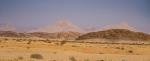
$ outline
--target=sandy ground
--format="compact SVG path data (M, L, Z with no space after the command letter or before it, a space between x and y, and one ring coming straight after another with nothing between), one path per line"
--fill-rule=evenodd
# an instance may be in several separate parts
M133 45L115 44L99 44L83 43L79 43L67 42L63 45L60 45L60 42L55 42L47 43L40 41L31 42L31 44L26 44L29 42L27 41L18 41L20 42L13 40L6 40L8 41L1 40L0 45L0 61L150 61L150 45ZM30 57L33 54L39 54L43 57L42 59L38 59Z

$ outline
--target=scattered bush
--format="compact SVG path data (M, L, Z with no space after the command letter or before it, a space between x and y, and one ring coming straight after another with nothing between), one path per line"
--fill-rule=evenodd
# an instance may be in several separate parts
M4 46L1 46L2 49Z
M26 43L28 44L31 44L32 40L30 40Z
M58 52L53 52L53 54L56 54Z
M122 47L121 50L122 50L126 49Z
M30 58L39 59L43 59L43 56L39 54L31 54Z
M21 40L19 39L15 40L18 42L21 42Z
M97 54L105 54L101 52L100 52Z
M79 46L73 45L71 46L73 47L77 47Z
M121 60L124 61L126 60Z
M42 41L46 43L50 43L52 42L48 39Z
M101 60L99 61L103 61L105 60Z
M89 59L85 59L84 61L91 61Z
M9 39L6 38L3 40L7 41Z
M23 57L21 56L18 57L19 60L23 60Z
M29 45L28 47L25 48L30 49Z
M67 43L66 42L65 40L61 41L60 44L61 46Z
M78 61L74 58L76 57L71 56L70 55L69 60L74 61Z
M98 61L105 61L103 60L95 60Z
M127 51L130 53L133 53L133 51L131 50Z
M51 41L47 41L47 43L51 43Z
M120 47L116 47L116 49L120 49Z
M122 47L116 47L116 49L119 49L124 50L124 48Z

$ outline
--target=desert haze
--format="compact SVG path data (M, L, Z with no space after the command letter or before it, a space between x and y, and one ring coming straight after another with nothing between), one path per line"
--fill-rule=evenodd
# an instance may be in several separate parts
M67 28L66 31L60 30L56 32L26 32L20 33L22 32L8 31L0 31L0 61L149 61L150 59L150 35L142 32L130 31L132 30L121 28L123 29L118 28L114 29L113 27L111 30L111 28L99 31L91 32L83 32L68 31ZM65 25L61 27L60 25L59 29L62 29L68 27L70 28L71 27L68 23L63 23L63 25ZM71 29L78 29L73 27L72 27ZM49 27L49 31L51 28L52 27ZM57 23L56 27L58 27L58 25ZM58 23L61 25L62 23Z
M150 61L150 4L150 0L0 0L0 61Z

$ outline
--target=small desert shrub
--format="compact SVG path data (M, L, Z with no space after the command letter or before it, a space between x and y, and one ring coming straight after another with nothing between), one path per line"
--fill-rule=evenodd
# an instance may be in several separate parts
M2 49L4 46L1 46Z
M29 45L28 47L25 48L30 49Z
M56 54L58 52L53 52L53 54Z
M57 61L55 60L48 60L51 61Z
M39 59L43 59L43 56L39 54L32 54L31 53L30 58Z
M124 61L126 60L121 60Z
M16 58L12 60L9 61L18 61L20 60Z
M99 61L103 61L105 60L101 60Z
M69 60L74 61L78 61L74 58L76 57L71 56L70 55Z
M64 40L60 42L60 44L61 46L65 44L66 44L66 40L65 42Z
M116 47L116 49L120 49L120 47Z
M133 51L131 50L127 51L130 53L133 53Z
M101 52L100 52L97 54L105 54Z
M3 40L7 41L9 39L6 38Z
M18 42L21 42L21 40L19 39L15 40Z
M47 43L51 43L49 40Z
M30 40L26 43L28 44L31 44L32 40Z
M119 49L124 50L124 48L122 47L116 47L116 49Z
M51 43L52 42L48 39L44 40L43 42L47 43Z
M95 60L98 61L105 61L103 60Z
M84 61L91 61L89 59L85 59Z
M21 56L18 57L19 60L23 60L23 57Z
M126 49L122 47L121 50L122 50Z
M73 47L77 47L79 46L73 45L71 46Z

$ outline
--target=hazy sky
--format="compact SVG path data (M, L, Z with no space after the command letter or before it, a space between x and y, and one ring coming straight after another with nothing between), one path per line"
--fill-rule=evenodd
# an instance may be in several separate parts
M21 28L27 29L28 28L34 28L44 26L48 24L51 24L57 21L58 20L65 18L69 19L71 22L83 28L90 26L102 27L106 25L113 24L117 24L124 21L129 23L131 26L136 27L139 31L150 32L150 0L0 0L0 23L9 23L13 24L18 27Z

